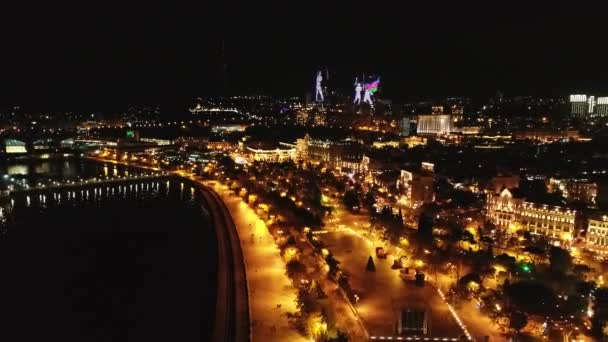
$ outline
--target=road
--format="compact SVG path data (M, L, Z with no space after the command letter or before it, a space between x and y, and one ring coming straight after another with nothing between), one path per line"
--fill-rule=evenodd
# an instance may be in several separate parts
M222 200L215 191L201 184L200 189L205 199L217 237L218 260L217 280L218 278L216 309L213 337L213 342L250 341L250 324L248 300L248 292L246 274L242 251L234 222Z

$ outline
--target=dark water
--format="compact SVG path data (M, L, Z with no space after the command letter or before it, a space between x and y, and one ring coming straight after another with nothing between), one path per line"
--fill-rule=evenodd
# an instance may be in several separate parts
M199 193L178 181L160 180L93 189L67 191L28 196L20 195L13 198L13 205L4 203L4 231L0 238L0 309L3 319L0 325L0 341L209 341L215 302L216 268L216 251L214 233L201 212Z

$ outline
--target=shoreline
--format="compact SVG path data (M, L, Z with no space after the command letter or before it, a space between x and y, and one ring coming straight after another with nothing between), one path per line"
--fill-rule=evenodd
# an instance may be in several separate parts
M212 341L252 341L250 292L246 270L246 263L237 229L232 216L225 203L215 190L204 184L202 180L197 180L178 171L167 171L166 176L173 176L198 188L204 196L208 211L212 220L217 240L218 255L216 299L216 315ZM127 163L121 161L101 159L89 156L85 156L81 158L97 162L123 165L144 170L160 172L159 168ZM218 317L224 317L222 329L218 328ZM232 293L219 294L224 290L228 290L229 286ZM217 216L213 216L212 206L216 207ZM222 272L228 268L232 268L231 272ZM229 317L227 310L231 311L233 316ZM233 307L227 309L226 304ZM221 229L222 225L227 229ZM233 328L228 326L233 324Z

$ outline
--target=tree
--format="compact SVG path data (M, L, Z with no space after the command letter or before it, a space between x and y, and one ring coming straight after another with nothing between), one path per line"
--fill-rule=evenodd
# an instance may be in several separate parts
M497 256L496 256L494 260L496 264L503 266L506 270L511 271L515 270L516 262L516 258L508 255L509 254L504 253Z
M314 181L314 179L309 182L310 185L311 183L310 190L311 203L315 208L320 209L322 206L322 194L321 190L318 185L318 182Z
M368 191L365 195L364 200L367 208L369 212L372 212L374 208L373 207L374 203L375 205L375 199L373 194L372 191Z
M340 263L337 259L336 260L332 254L328 254L325 259L330 269L330 274L335 275L338 269L338 264Z
M579 277L583 276L584 274L592 271L592 268L584 264L578 264L573 267L573 272Z
M304 264L297 259L293 259L286 263L286 272L289 278L297 280L298 279L302 277L306 272L306 268Z
M516 311L511 314L509 318L509 327L518 333L527 325L528 321L527 316L524 312Z
M510 302L516 309L532 314L545 315L549 315L554 313L557 299L551 288L548 287L542 283L530 281L522 281L506 285L504 292Z
M336 337L334 337L328 338L327 342L349 342L348 335L346 332L339 330L338 329Z
M305 316L314 311L316 307L316 303L315 298L311 295L310 286L302 286L298 288L296 300L296 306L303 316Z
M345 192L343 200L345 205L351 210L352 210L360 205L359 198L357 192L352 189Z
M532 259L533 263L536 263L538 258L544 255L545 254L545 250L543 248L533 245L535 246L528 246L524 248L524 252L526 252L532 255Z
M608 312L602 309L608 301L608 288L598 288L594 293L594 301L593 306L595 313L592 319L592 332L595 337L601 338L606 336L607 331L606 327L608 324Z
M366 271L371 272L375 272L375 264L374 264L372 256L369 256L366 267Z
M457 292L461 295L466 296L470 293L478 291L481 287L482 281L479 275L475 273L469 273L458 280L456 287Z
M472 254L473 262L473 268L474 272L478 274L483 281L487 276L493 275L495 271L491 264L493 260L492 256L486 251L480 251Z
M423 212L420 216L418 223L418 227L417 234L421 239L423 243L430 243L433 238L433 218L429 215Z
M563 274L569 271L572 267L573 263L572 258L568 251L559 247L555 247L555 246L550 249L549 254L550 252L550 258L549 256L551 270L557 273Z

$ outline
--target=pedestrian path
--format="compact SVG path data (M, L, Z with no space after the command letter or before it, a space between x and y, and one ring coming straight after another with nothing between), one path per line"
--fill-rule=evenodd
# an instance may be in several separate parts
M286 313L298 311L295 304L296 296L296 290L285 272L285 264L273 239L262 220L260 220L254 211L242 201L240 197L232 195L219 184L211 187L219 194L231 213L238 231L245 260L249 291L250 310L253 321L251 326L253 342L278 341L307 341L307 339L289 326Z

